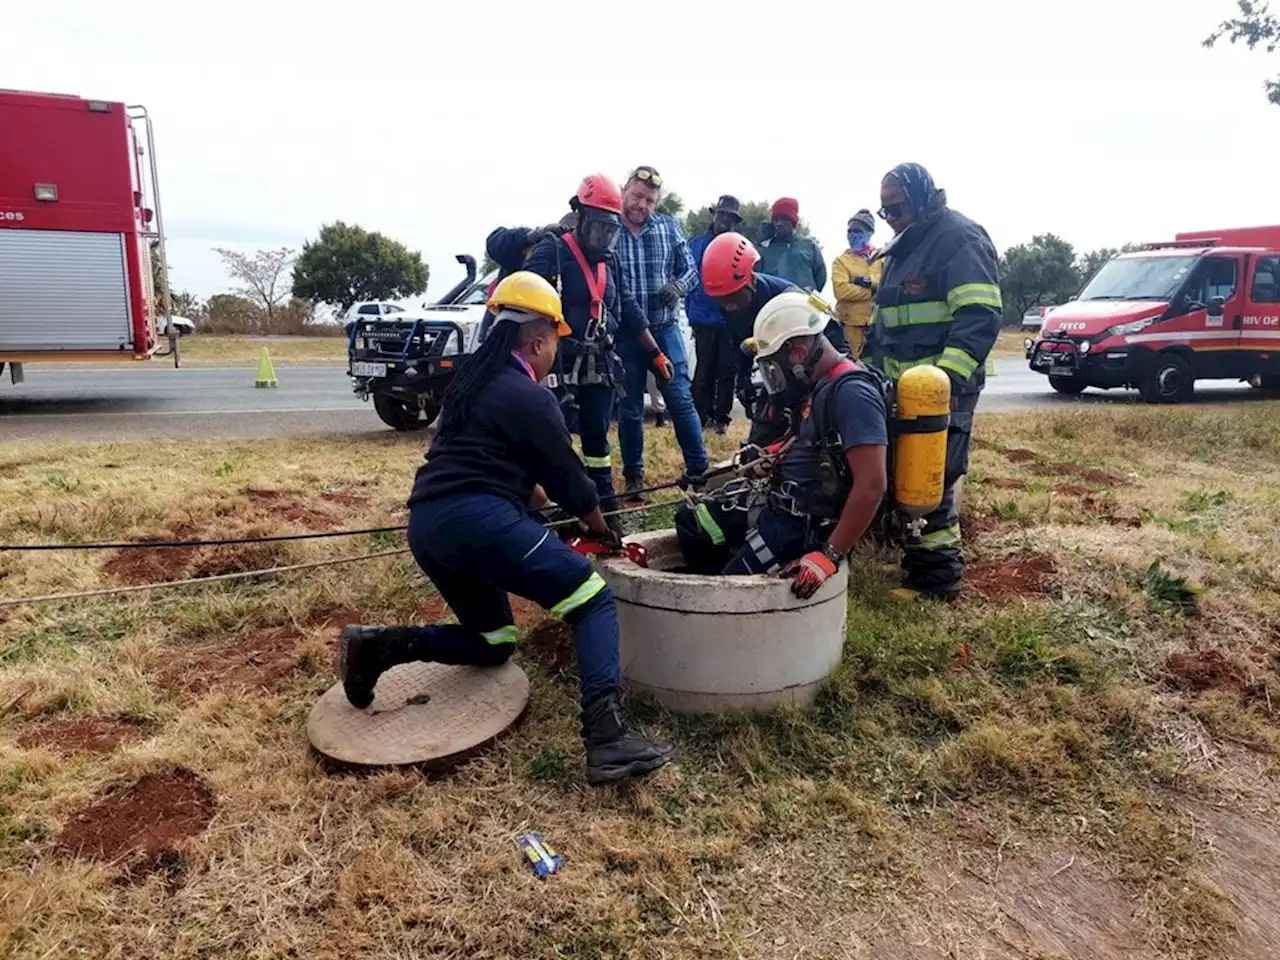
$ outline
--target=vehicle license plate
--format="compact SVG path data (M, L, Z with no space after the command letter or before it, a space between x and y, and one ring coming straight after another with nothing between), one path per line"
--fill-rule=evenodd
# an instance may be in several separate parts
M350 376L357 377L384 378L387 374L387 365L384 363L376 363L353 361L351 364Z

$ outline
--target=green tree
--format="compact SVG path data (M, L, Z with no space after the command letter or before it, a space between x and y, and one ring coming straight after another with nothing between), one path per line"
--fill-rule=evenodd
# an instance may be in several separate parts
M1268 54L1275 52L1280 45L1280 18L1270 13L1267 0L1236 0L1241 16L1224 20L1203 42L1203 47L1210 48L1225 37L1231 45L1242 41L1251 51L1261 44ZM1271 103L1280 105L1280 76L1265 81L1265 90Z
M655 208L657 212L663 213L679 219L685 208L684 202L678 193L670 192L662 196Z
M291 297L287 275L295 258L295 252L286 246L274 249L257 251L251 254L220 248L214 248L223 261L224 268L233 279L240 281L244 285L235 293L257 305L262 311L261 333L273 333L277 310Z
M1001 289L1006 323L1017 324L1028 309L1037 305L1063 304L1078 291L1080 280L1075 268L1076 255L1071 244L1052 234L1042 234L1033 238L1030 244L1020 244L1005 251L1000 263Z
M758 201L749 201L742 204L742 220L736 230L754 242L758 240L761 225L769 221L770 203ZM683 221L683 228L686 236L692 237L705 231L710 227L712 219L711 208L714 203L688 210ZM802 220L795 231L801 235L808 235L810 231L807 223Z
M338 221L321 227L318 238L304 245L294 270L292 292L298 298L333 305L345 312L356 301L398 299L422 294L427 286L430 271L419 253L384 235Z

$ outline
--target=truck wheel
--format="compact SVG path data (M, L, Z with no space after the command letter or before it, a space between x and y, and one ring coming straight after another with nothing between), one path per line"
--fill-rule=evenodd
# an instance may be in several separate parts
M373 400L376 413L383 422L397 431L413 431L423 429L433 423L440 411L439 404L428 403L424 409L403 402L390 396L375 394Z
M1078 375L1071 376L1049 376L1049 384L1054 391L1062 395L1073 396L1081 394L1088 386L1087 379Z
M1194 394L1194 380L1190 366L1184 358L1174 353L1164 353L1157 357L1149 374L1139 385L1139 393L1143 400L1149 403L1160 403L1169 404L1189 401Z

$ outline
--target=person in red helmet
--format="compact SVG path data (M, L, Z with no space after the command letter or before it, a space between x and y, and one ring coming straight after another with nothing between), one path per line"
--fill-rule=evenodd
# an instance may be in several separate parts
M543 235L523 266L551 282L561 295L565 319L573 333L560 342L559 383L548 383L576 406L578 431L582 442L583 462L596 485L605 509L615 505L608 428L615 397L623 393L624 371L615 347L620 336L637 339L656 376L666 383L675 374L672 362L661 352L649 331L647 319L635 300L624 290L612 252L622 227L622 195L617 183L600 173L586 176L569 202L577 220L572 232Z

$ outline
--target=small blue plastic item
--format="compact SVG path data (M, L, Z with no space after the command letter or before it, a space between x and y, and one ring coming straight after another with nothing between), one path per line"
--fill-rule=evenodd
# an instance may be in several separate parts
M535 831L528 831L517 836L516 841L518 847L537 876L541 878L545 878L555 873L564 864L564 858L556 852L545 840L541 834Z

